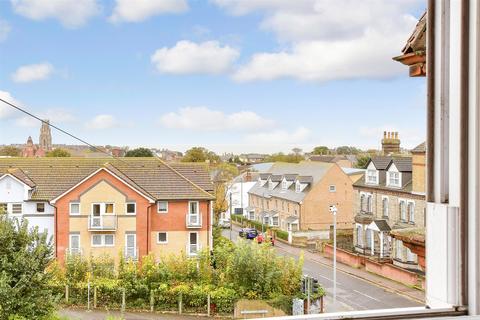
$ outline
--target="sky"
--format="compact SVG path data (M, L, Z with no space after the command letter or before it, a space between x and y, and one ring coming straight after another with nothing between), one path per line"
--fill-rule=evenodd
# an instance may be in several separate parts
M0 97L14 103L95 145L144 146L184 151L192 146L204 146L218 153L231 152L288 152L295 146L307 151L318 145L334 146L351 145L363 148L379 148L384 131L398 131L404 148L412 148L425 140L426 78L408 78L408 67L392 60L401 50L425 8L425 1L413 0L153 0L0 0ZM38 142L40 124L0 102L0 144L24 143L29 135ZM74 139L52 130L53 143L79 144Z

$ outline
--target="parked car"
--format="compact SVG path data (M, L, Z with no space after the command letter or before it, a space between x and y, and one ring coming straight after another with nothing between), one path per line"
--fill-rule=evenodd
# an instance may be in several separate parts
M225 218L220 218L218 222L218 226L222 228L230 228L231 224L230 220Z
M256 238L258 244L260 244L264 242L270 243L273 247L274 245L274 241L273 237L269 236L268 237L261 233L260 232Z
M239 232L239 236L248 239L254 239L257 237L258 233L256 229L252 228L242 228Z

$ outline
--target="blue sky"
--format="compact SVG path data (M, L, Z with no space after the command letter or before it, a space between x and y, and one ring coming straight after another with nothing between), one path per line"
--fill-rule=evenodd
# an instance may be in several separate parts
M355 145L363 148L378 147L383 130L399 130L403 147L411 148L425 139L425 79L408 78L408 68L392 60L400 51L426 4L417 0L374 0L364 1L340 0L276 0L214 0L210 1L190 0L111 1L79 0L0 0L0 95L45 118L94 144L105 145L166 147L182 151L193 146L205 146L217 152L287 152L295 146L308 151L315 145ZM29 135L38 140L39 124L0 104L0 144L23 143ZM54 143L77 143L71 139L53 131Z

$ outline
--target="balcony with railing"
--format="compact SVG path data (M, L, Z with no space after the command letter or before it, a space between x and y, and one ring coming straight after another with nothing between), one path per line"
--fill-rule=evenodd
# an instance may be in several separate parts
M124 250L124 257L126 260L130 260L137 261L139 258L139 251L138 247L125 247Z
M197 243L198 244L193 244L189 243L188 245L187 243L186 250L187 256L192 257L197 257L201 249L201 245Z
M189 228L201 228L202 226L202 215L200 214L187 214L186 217L186 227Z
M114 231L118 228L117 227L118 216L114 214L112 215L106 215L94 216L90 215L88 218L88 230L93 231Z

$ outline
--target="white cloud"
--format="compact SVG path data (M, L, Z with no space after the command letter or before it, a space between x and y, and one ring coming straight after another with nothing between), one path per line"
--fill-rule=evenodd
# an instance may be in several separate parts
M11 30L11 28L8 22L4 20L0 19L0 42L4 41L7 37L9 33Z
M176 43L174 47L170 48L166 47L159 49L152 55L151 60L155 65L158 71L163 73L178 74L218 74L226 72L230 69L232 64L239 57L239 51L227 45L222 47L217 41L207 41L198 44L187 40L183 40Z
M160 118L160 124L167 128L206 131L256 131L272 127L274 124L274 120L266 119L251 111L243 111L227 114L221 111L213 110L206 107L186 107L180 109L176 112L171 112L164 115Z
M184 0L116 0L116 4L112 16L109 18L111 22L141 22L153 16L162 14L173 13L181 13L188 10L188 3Z
M36 115L42 119L48 119L51 123L55 124L66 123L71 122L75 120L75 118L72 113L65 109L59 108L49 109ZM33 118L28 116L22 116L24 117L17 118L15 122L16 126L27 127L38 127L40 124L39 120Z
M374 79L391 77L405 72L404 68L396 62L392 61L392 57L400 54L401 47L412 31L417 19L408 13L423 3L419 0L390 1L376 0L361 1L353 0L336 0L334 4L329 0L301 0L297 1L281 0L250 1L230 0L213 0L217 5L235 15L240 15L259 11L265 15L259 27L265 30L274 33L285 49L274 52L260 52L253 55L248 63L238 69L232 77L239 81L268 80L286 77L312 81L325 81L341 79L374 78Z
M34 64L22 66L17 69L11 76L13 81L19 83L25 83L39 80L43 80L48 79L54 70L53 66L49 63L42 63L38 64Z
M115 117L111 115L107 114L102 114L96 116L85 125L89 129L100 130L104 129L108 129L119 126L119 123Z
M15 109L1 101L0 102L0 119L8 118L9 117L14 113ZM21 103L12 96L9 92L0 90L0 98L15 105L20 106L21 106Z
M14 11L18 14L37 21L51 18L59 20L65 27L72 28L76 28L85 24L88 19L96 15L100 12L100 8L96 0L11 0Z
M269 132L263 132L252 134L246 135L246 141L253 144L276 145L286 146L284 145L294 145L304 143L310 136L310 130L304 127L299 127L295 130L290 132L286 130L276 130Z

